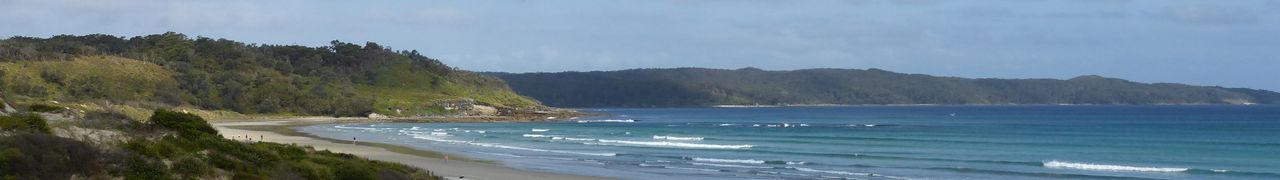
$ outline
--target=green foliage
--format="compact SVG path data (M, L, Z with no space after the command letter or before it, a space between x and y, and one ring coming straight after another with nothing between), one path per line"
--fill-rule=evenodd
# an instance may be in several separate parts
M64 108L55 106L42 104L33 104L29 106L28 105L28 110L34 112L52 112L62 110Z
M248 114L265 113L358 116L373 112L388 114L395 109L418 113L436 113L430 102L447 99L473 99L495 106L513 108L541 108L536 101L515 94L498 78L455 69L415 51L396 51L374 43L362 45L333 41L329 46L315 47L247 44L230 40L199 37L193 39L177 32L127 38L104 35L87 35L83 36L61 35L49 38L13 37L0 41L0 90L23 96L45 99L104 99L118 101L145 101L166 103L172 105L193 105L206 109L225 109Z
M207 135L218 135L217 131L202 118L193 114L177 112L161 109L155 111L148 121L153 124L186 134L199 133L203 133Z
M45 119L39 115L32 113L17 113L6 116L0 116L0 130L7 131L12 131L23 132L21 131L44 133L50 133L51 129Z
M155 138L135 138L121 144L120 148L130 153L129 166L124 174L127 179L204 179L218 175L214 169L231 173L233 179L377 179L379 174L388 174L395 177L406 177L410 179L440 179L422 170L398 164L383 163L359 158L349 154L340 154L303 148L298 146L272 143L246 143L222 138L199 117L185 113L157 110L151 119L152 123L167 130L177 131L180 135ZM173 162L168 165L161 163L166 161Z
M746 105L827 104L1217 104L1249 102L1274 104L1280 101L1280 93L1261 90L1233 89L1161 83L1148 84L1095 76L1084 76L1068 80L1036 79L972 79L896 73L877 69L864 70L846 69L812 69L789 71L767 71L751 68L732 70L689 68L672 69L642 69L602 72L527 73L523 74L493 73L504 80L516 91L535 98L549 105L563 107L641 107L664 106L704 106L728 104Z
M46 134L30 133L24 133L15 135L0 137L0 174L20 179L68 179L74 175L82 178L114 171L110 165L117 162L118 158L112 154L102 151L91 145L78 141Z

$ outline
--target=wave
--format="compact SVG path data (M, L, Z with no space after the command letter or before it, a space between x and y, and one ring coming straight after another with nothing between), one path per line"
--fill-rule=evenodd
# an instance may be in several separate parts
M718 124L718 126L734 126L739 124L724 123L726 124Z
M520 158L524 156L514 155L515 154L498 153L484 152L476 151L472 153L474 153L491 155L498 156L513 157Z
M698 168L680 167L666 166L662 166L665 168L672 169L691 170L697 171L716 172L721 172L721 170L713 169Z
M450 134L443 132L431 132L430 135L437 136L447 136Z
M704 163L693 162L689 164L705 166L721 167L740 168L763 169L770 169L774 167L760 166L746 166L742 165L724 164Z
M865 173L851 172L845 171L827 170L823 170L807 168L793 167L786 167L789 169L794 169L799 171L808 172L814 172L832 174L844 175L861 176L872 176L876 174L869 173Z
M763 164L767 162L763 160L745 159L723 159L711 158L707 158L693 157L695 158L691 158L691 160L696 161L706 162L727 163L735 163L756 164Z
M579 141L596 141L596 139L586 138L578 138L560 137L552 137L553 140L562 140Z
M420 134L410 134L413 138L433 141L451 143L466 144L478 146L508 149L542 152L585 155L596 156L617 156L617 153L606 153L584 152L569 151L559 150L552 150L532 148L513 146L504 145L492 143L478 143L469 141L465 141L442 139L437 137L427 136Z
M503 146L503 144L487 143L467 143L470 144L474 144L474 146L487 147L497 148L512 149L521 149L521 151L544 152L562 153L581 154L586 154L586 156L618 156L618 153L606 153L584 152L560 151L556 151L556 149L549 149L529 148L523 147Z
M526 137L536 137L534 138L548 137L548 136L540 134L524 134L521 136Z
M796 165L805 165L810 164L809 162L801 161L765 161L766 164L777 164Z
M872 173L850 172L846 171L828 170L813 169L809 168L793 167L786 167L786 168L804 172L813 172L831 174L843 175L856 176L861 176L880 177L890 179L911 179L909 178L901 177L878 174Z
M604 120L579 120L576 122L581 123L629 123L636 122L635 120L631 119L608 119Z
M616 140L598 139L597 142L606 143L612 143L607 145L621 145L644 146L652 147L675 148L700 149L742 149L751 148L755 146L753 145L746 144L742 145L728 145L706 144L687 143L679 142L655 141L634 141Z
M1087 170L1110 171L1126 171L1149 172L1183 172L1189 170L1189 168L1161 167L1150 167L1130 166L1118 165L1096 164L1087 163L1065 162L1055 160L1042 163L1044 167L1053 168L1072 169Z
M546 132L551 130L549 129L540 129L534 128L530 130L533 132Z
M651 138L656 139L660 139L673 140L692 141L699 141L705 139L702 137L687 137L667 136L656 136L656 135Z
M388 129L393 129L391 128L375 128L357 127L344 126L338 125L340 126L333 126L333 128L344 129L353 129L369 131L380 131Z

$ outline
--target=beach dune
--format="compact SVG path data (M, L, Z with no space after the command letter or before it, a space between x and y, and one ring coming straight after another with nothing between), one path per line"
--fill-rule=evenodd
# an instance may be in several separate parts
M282 126L305 121L309 123L315 123L325 121L321 119L294 119L292 120L253 121L245 122L216 122L212 123L223 136L231 139L260 141L311 146L318 150L327 150L342 153L346 153L375 160L400 163L425 169L433 172L448 179L466 179L499 180L515 179L528 180L568 180L591 179L608 179L606 178L526 171L495 164L455 160L450 162L439 158L433 158L393 152L380 147L335 142L311 137L286 135L269 131L248 130L232 128L238 126Z

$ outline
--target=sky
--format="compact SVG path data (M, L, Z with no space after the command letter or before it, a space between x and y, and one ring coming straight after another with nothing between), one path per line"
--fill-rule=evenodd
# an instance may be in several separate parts
M475 71L524 72L588 71L645 68L699 67L732 69L751 67L773 70L816 68L876 68L899 72L975 78L1069 78L1081 75L1098 75L1142 82L1164 82L1280 90L1280 0L803 0L639 0L405 1L270 0L262 1L196 1L0 0L0 37L102 34L131 36L172 32L261 44L327 45L331 40L359 43L374 42L400 50L414 49L458 68Z

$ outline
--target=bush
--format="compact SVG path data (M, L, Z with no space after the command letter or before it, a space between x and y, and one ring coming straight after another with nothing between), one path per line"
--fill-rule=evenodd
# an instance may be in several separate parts
M185 135L193 135L196 133L202 133L208 135L218 135L217 131L202 118L193 114L177 112L161 109L155 111L149 120L152 124L176 131Z
M28 110L34 112L52 112L62 110L65 108L60 107L42 104L33 104L29 106L28 105Z
M0 174L10 175L19 179L68 179L74 175L78 177L91 177L104 175L108 172L109 164L116 162L118 156L114 156L98 149L92 145L71 139L53 136L46 134L24 133L0 138Z
M50 133L51 129L44 118L36 114L28 113L18 113L16 114L12 114L8 116L0 116L0 130L19 132L27 131L28 132Z

